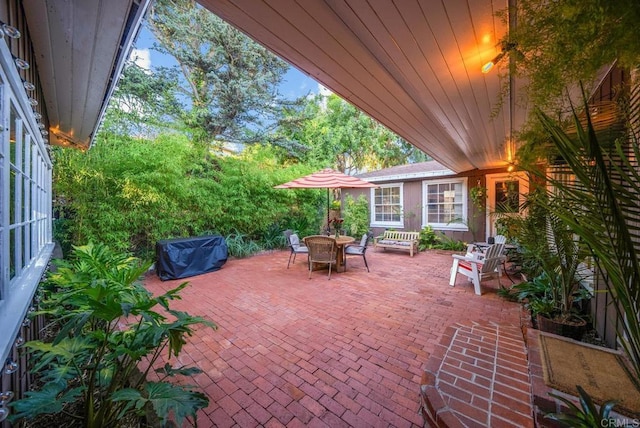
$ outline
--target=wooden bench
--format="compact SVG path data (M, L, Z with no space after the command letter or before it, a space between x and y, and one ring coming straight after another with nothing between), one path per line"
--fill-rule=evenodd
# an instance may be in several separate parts
M418 250L419 232L389 231L385 231L383 235L379 236L374 239L374 247L377 248L379 247L384 249L389 248L396 249L409 250L411 258Z

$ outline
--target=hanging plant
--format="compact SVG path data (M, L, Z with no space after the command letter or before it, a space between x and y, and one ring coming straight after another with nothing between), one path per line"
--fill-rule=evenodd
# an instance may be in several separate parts
M470 188L470 197L474 205L481 207L486 199L488 194L487 188L479 185Z

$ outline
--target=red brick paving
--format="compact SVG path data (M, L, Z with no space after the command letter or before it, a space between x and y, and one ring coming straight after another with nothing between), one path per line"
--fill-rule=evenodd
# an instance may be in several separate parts
M512 382L502 383L496 376L512 379L519 386L514 391L493 389L494 394L518 394L528 371L519 372L523 342L519 336L521 306L498 297L493 289L484 288L483 296L475 296L472 285L460 276L455 288L448 285L451 255L432 252L419 253L412 258L405 252L376 252L371 248L367 255L371 272L367 273L361 257L349 259L347 272L333 275L329 281L325 272L317 271L309 281L304 261L298 260L287 270L288 251L278 251L243 259L231 259L219 271L186 279L191 284L182 293L182 299L172 303L171 307L208 318L219 326L218 331L199 327L174 365L194 364L205 371L188 381L197 383L210 398L210 405L199 414L198 425L202 427L283 427L402 427L423 426L422 418L418 413L420 380L429 360L450 325L469 326L481 321L484 330L481 336L495 334L496 325L509 334L507 340L519 358L492 355L505 368L497 371L492 384L512 388ZM464 410L470 415L485 414L490 403L477 394L478 388L488 388L481 376L464 384L465 369L460 366L450 371L469 392ZM472 335L466 339L478 352L460 356L460 365L465 361L493 374L492 360L483 367L482 358L487 346ZM144 280L148 288L156 294L178 285L182 280L161 282L154 274ZM509 412L526 413L521 407L505 406L500 395L492 408L492 413L502 418ZM465 351L460 347L451 347L452 356Z
M430 402L425 404L431 420L440 421L442 413L451 418L455 417L463 426L482 427L534 427L531 400L531 386L528 375L528 359L522 333L518 326L479 322L468 325L454 325L448 328L441 342L441 346L432 354L427 364L421 387L424 399Z

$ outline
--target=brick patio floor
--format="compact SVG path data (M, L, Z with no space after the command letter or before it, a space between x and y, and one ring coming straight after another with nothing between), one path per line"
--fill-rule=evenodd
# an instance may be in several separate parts
M412 258L405 252L379 251L369 248L367 255L371 272L367 273L361 257L350 257L347 272L335 274L328 281L326 271L315 272L308 280L305 259L301 257L287 270L288 251L277 251L244 259L231 259L219 271L186 279L191 284L182 293L182 300L173 303L173 307L212 320L219 326L218 330L199 328L186 346L179 362L173 361L174 366L185 364L199 366L204 372L189 380L198 384L210 399L210 405L199 415L198 425L202 427L306 426L315 427L401 427L422 426L422 417L418 414L420 382L428 361L452 325L472 325L477 322L519 330L521 322L521 305L500 299L491 288L485 288L482 297L473 294L473 286L460 276L455 288L448 285L451 255L423 251ZM149 275L144 282L152 292L158 293L178 285L182 280L161 282L155 275ZM511 284L503 276L503 284Z

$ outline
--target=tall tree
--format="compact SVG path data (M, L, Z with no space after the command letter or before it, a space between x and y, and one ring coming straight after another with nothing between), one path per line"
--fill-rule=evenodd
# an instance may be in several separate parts
M281 97L277 88L289 66L283 61L199 5L193 0L157 0L152 7L148 20L152 31L159 42L155 49L174 57L178 63L177 67L159 72L180 70L181 78L177 88L183 107L177 112L180 120L191 133L194 141L206 143L224 142L243 143L262 142L278 126L283 110L296 104Z
M295 139L308 148L300 154L301 158L310 163L320 166L330 166L346 173L353 173L364 170L371 170L393 166L409 162L427 160L426 155L400 138L394 133L355 107L334 94L327 97L320 96L308 100L305 111L308 118L293 132Z
M176 96L177 76L175 72L155 73L138 66L134 59L126 64L110 103L101 131L121 135L136 135L148 137L155 135L164 130L176 127L175 119L180 111L180 104Z

